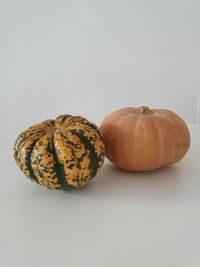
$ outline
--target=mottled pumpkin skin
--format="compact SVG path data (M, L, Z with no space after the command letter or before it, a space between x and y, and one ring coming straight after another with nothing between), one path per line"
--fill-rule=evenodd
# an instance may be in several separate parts
M104 160L104 146L101 134L97 126L81 116L62 115L53 120L46 120L39 124L36 124L26 130L19 135L14 146L14 157L18 165L25 175L33 181L50 189L62 189L66 190L75 189L86 185L97 173L103 164Z

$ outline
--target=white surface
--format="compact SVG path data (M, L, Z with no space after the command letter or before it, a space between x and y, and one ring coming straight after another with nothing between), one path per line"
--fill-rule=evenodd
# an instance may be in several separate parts
M20 171L11 156L11 151L1 143L2 148L0 153L1 171L0 204L0 267L34 267L38 266L47 267L120 267L124 266L129 267L200 267L200 261L200 129L200 125L191 125L192 145L186 157L179 163L153 172L137 174L120 171L107 162L98 176L93 179L88 186L80 190L72 192L52 191L39 186L28 180Z
M199 95L197 103L197 123L200 123L200 95Z
M25 110L27 118L27 126L32 120L37 121L41 114L45 118L68 112L75 113L96 114L91 119L100 120L108 113L120 107L147 105L154 107L165 107L175 111L188 122L196 122L196 106L197 98L200 92L200 18L199 14L200 6L200 0L83 0L0 0L0 117L2 121L2 109L9 109L9 119L4 122L6 128L13 126L8 124L14 114L19 126Z

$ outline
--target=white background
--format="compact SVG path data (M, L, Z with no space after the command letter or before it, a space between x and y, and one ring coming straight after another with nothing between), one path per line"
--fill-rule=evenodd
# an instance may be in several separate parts
M64 0L31 0L0 0L0 115L4 122L4 128L15 132L29 125L49 117L54 117L62 113L81 114L98 123L110 112L121 107L147 105L151 107L162 107L172 109L188 122L194 122L196 118L196 107L197 97L200 93L200 18L199 14L200 4L199 0L137 0L103 0L99 1L79 0L70 1ZM10 123L13 117L15 113L15 122Z
M74 267L86 266L97 267L129 266L144 267L200 267L199 208L200 204L199 183L199 130L193 132L193 145L189 153L180 164L146 175L127 174L116 170L109 163L105 164L99 176L85 189L76 193L54 192L35 185L26 179L18 169L12 157L12 149L15 139L20 132L35 123L66 113L85 116L98 124L109 113L121 107L147 105L156 108L167 108L177 112L187 123L195 122L197 97L200 93L200 2L196 0L119 0L72 0L33 0L0 0L0 163L1 167L0 206L0 266L7 267L44 266L61 267L65 266Z

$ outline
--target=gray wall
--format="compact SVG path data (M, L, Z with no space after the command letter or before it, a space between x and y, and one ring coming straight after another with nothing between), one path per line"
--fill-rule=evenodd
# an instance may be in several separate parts
M184 1L172 0L129 0L98 0L80 0L66 1L36 0L32 1L22 0L0 0L0 115L4 122L5 131L23 128L31 124L49 117L54 117L61 113L81 114L98 123L110 112L120 107L146 105L167 108L174 110L188 122L194 122L196 118L196 107L197 97L200 93L200 2L193 0Z

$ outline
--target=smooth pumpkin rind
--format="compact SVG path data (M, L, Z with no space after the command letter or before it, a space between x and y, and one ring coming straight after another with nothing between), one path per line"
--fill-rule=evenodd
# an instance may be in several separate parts
M142 109L129 107L115 111L106 117L102 122L100 126L100 129L103 136L105 146L106 156L109 160L120 168L129 171L146 171L156 169L176 162L183 158L190 146L190 136L189 131L184 121L177 115L173 112L162 109L154 109L150 110L146 107L142 107Z

